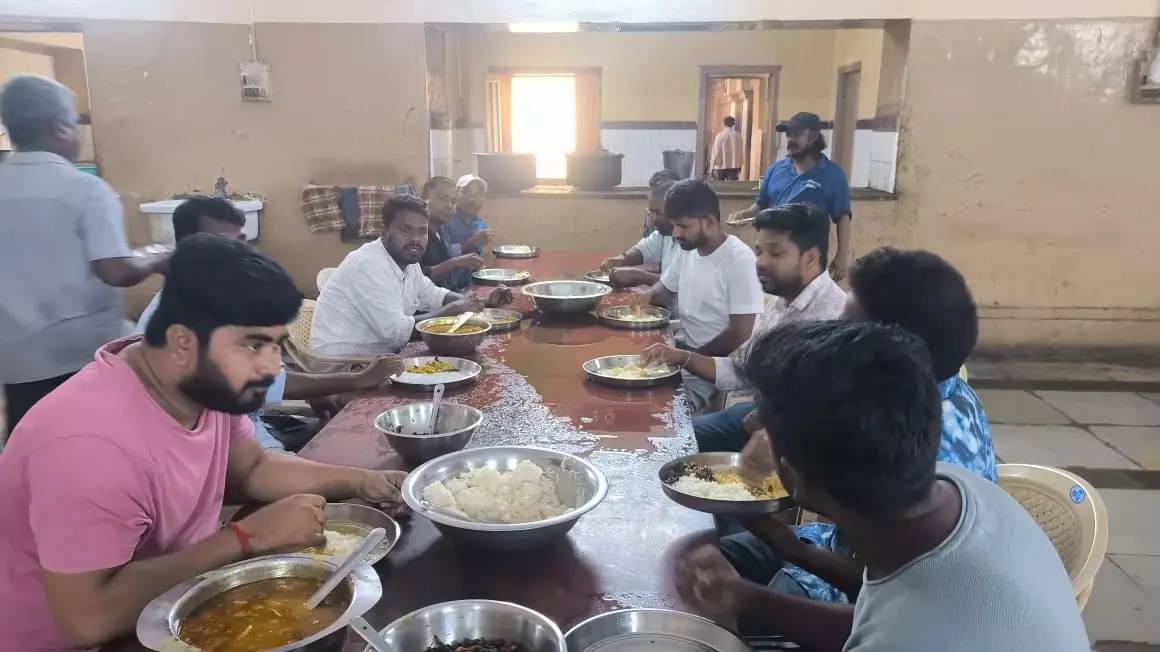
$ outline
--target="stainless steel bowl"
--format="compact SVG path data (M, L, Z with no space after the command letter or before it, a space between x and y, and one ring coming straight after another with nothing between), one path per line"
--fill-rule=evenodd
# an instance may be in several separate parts
M364 559L365 563L372 565L376 564L387 556L400 539L401 529L398 523L383 511L369 506L351 503L328 503L325 507L326 529L366 537L374 528L383 528L386 532L386 536L381 544L368 553Z
M402 490L404 500L413 511L429 518L443 535L463 545L492 550L522 550L542 546L566 535L579 519L600 504L607 494L608 482L603 472L585 460L565 453L534 447L509 446L466 449L430 461L411 472L404 482ZM430 509L424 497L424 491L429 485L456 477L472 470L488 467L501 471L511 471L522 460L529 460L556 476L558 497L563 505L574 508L570 512L547 520L521 524L481 523L457 517L444 511Z
M475 271L472 275L473 282L480 285L488 285L493 286L502 284L509 285L521 285L530 282L532 277L531 273L526 271L513 269L499 268L486 268Z
M567 652L564 636L552 620L541 614L525 607L509 603L485 600L462 600L428 606L405 615L387 626L380 633L392 650L419 651L427 649L436 638L448 644L465 639L488 638L500 638L517 643L524 652ZM364 652L373 652L369 645Z
M521 313L513 310L509 310L494 308L487 308L479 312L478 314L491 322L491 332L494 333L511 331L520 328L523 317Z
M597 615L574 626L565 636L568 652L636 652L646 650L670 652L749 652L750 648L733 633L709 620L691 614L665 609L627 609Z
M374 427L383 433L393 448L409 466L417 466L442 455L464 449L483 420L483 414L478 410L465 404L443 401L441 405L434 433L430 433L428 426L433 408L433 402L412 403L387 410L378 415L374 422Z
M404 388L432 392L437 384L443 384L446 390L463 386L474 381L482 371L482 367L473 361L454 357L421 356L403 359L405 370L428 363L434 360L441 360L455 367L454 371L437 374L414 374L404 371L404 373L391 378L392 385Z
M428 327L443 325L452 325L457 321L457 317L444 317L428 319L416 324L416 328L432 353L439 355L455 356L472 354L491 330L491 323L482 317L473 316L464 324L483 328L480 332L469 334L444 334L427 332Z
M612 291L608 285L587 281L545 281L531 284L523 287L522 292L531 299L535 307L544 313L557 314L575 314L588 312L596 308L604 297Z
M227 566L182 583L151 601L139 616L136 629L138 640L149 649L168 652L201 652L178 638L181 624L193 611L210 599L236 587L266 579L300 577L324 580L338 567L337 561L310 555L296 554L260 557ZM315 635L269 652L307 651L320 652L341 649L347 625L353 617L365 615L382 597L382 586L376 573L369 564L358 565L339 590L344 592L347 608L335 623Z
M512 259L529 259L537 257L539 253L538 247L527 245L500 245L493 248L493 253L497 258Z
M617 306L603 309L598 312L598 317L602 323L611 327L632 330L646 330L663 328L670 323L671 313L662 307L648 306L635 309L630 306Z
M609 375L609 370L629 365L640 365L640 355L622 355L620 356L609 356L593 359L584 363L583 368L589 380L601 384L613 387L633 389L654 387L672 382L680 376L680 368L669 367L662 373L658 373L647 378L625 378Z
M734 501L709 499L684 493L672 488L669 483L675 481L681 468L687 463L698 463L713 469L721 467L738 468L742 466L741 453L713 452L695 454L675 459L663 465L658 472L663 491L668 497L678 504L697 511L718 515L731 516L748 516L777 513L791 509L796 506L791 497L769 500Z

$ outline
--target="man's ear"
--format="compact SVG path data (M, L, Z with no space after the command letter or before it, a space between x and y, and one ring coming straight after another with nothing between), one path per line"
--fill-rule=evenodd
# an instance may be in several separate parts
M166 344L172 359L180 368L191 370L196 367L200 345L198 335L182 324L171 324L166 330Z

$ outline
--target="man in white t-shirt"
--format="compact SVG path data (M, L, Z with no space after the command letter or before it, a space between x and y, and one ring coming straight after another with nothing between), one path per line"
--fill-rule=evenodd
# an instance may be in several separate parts
M744 344L752 334L757 315L763 312L764 304L762 289L755 270L756 257L751 248L734 236L725 233L721 222L718 196L709 183L702 179L688 179L676 183L666 194L664 213L673 223L673 237L683 250L651 289L634 297L633 304L667 306L676 297L688 349L709 357L727 356ZM686 395L696 413L712 405L717 391L713 384L690 374L683 374Z

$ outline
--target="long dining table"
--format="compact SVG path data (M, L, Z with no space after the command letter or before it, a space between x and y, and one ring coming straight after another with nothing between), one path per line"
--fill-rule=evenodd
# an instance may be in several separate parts
M378 629L415 609L436 603L469 598L501 600L522 604L550 616L563 630L592 615L625 607L680 608L672 579L673 556L682 548L715 535L712 517L678 506L663 495L657 475L660 466L675 457L696 452L691 416L678 385L634 390L609 388L586 381L583 362L607 355L637 354L650 344L664 341L668 332L619 330L601 325L593 314L557 318L537 313L528 298L515 286L512 309L523 313L520 329L487 337L472 358L483 367L474 384L447 391L444 400L468 404L484 412L484 420L468 446L524 445L551 448L584 457L607 475L610 490L602 504L582 518L566 538L541 549L510 553L485 552L457 546L441 536L428 519L416 515L404 521L400 542L376 568L383 582L383 598L365 618ZM392 407L431 398L426 394L390 387L352 399L299 453L304 459L375 469L407 468L373 424L376 415ZM534 281L580 280L603 261L600 255L546 252L532 259L494 261L492 266L529 271ZM605 297L600 307L626 304L631 291L614 291ZM362 651L366 643L349 631L344 651ZM401 354L428 355L423 342L411 342ZM486 295L492 288L476 287L477 294Z

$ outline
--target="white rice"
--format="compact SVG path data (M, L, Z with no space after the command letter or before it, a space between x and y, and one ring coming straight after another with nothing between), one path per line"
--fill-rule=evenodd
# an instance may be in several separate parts
M731 483L727 484L709 481L691 476L682 476L676 482L672 484L672 488L683 493L703 498L715 500L744 501L752 501L756 499L743 484Z
M490 468L476 469L443 482L432 483L425 488L424 495L430 505L455 512L475 521L491 521L516 524L540 521L573 511L560 503L555 483L534 463L524 459L512 472L500 472Z
M362 535L349 533L330 529L326 529L324 532L326 539L326 544L324 549L320 550L313 548L307 550L307 552L333 557L339 557L344 558L350 555L361 543L365 537ZM370 554L366 555L369 559Z

